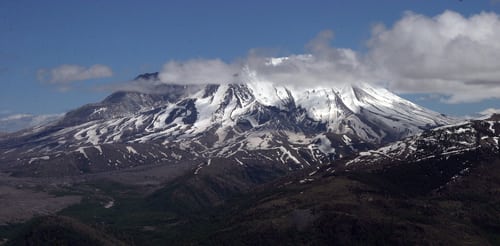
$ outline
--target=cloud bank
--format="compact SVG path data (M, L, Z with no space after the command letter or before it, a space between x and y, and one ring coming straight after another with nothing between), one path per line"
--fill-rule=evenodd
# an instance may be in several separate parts
M410 12L405 13L404 17L390 28L378 26L374 28L372 37L369 42L369 51L364 64L370 66L374 75L388 83L390 88L402 92L410 92L437 93L448 95L448 102L468 102L491 98L500 98L500 20L498 15L493 13L481 13L467 18L455 12L445 11L444 13L432 18Z
M77 65L72 65L64 64L57 67L50 69L42 69L38 70L37 74L40 81L47 82L53 84L67 84L75 81L79 81L93 79L111 77L113 73L111 68L107 66L99 64L96 64L89 67L85 67Z
M298 54L280 58L272 58L250 54L247 58L228 64L218 59L209 60L199 59L181 62L171 61L164 65L159 77L162 82L190 84L247 82L251 80L261 80L295 87L333 86L337 84L365 82L383 85L394 91L401 93L431 93L443 95L443 101L450 103L473 102L491 98L500 98L500 19L497 14L484 12L467 17L452 11L447 11L434 17L430 17L410 12L405 13L392 27L377 25L373 28L371 37L367 43L367 50L362 53L351 50L331 46L334 33L328 30L322 32L305 46L305 54ZM56 81L69 80L63 74L51 78Z

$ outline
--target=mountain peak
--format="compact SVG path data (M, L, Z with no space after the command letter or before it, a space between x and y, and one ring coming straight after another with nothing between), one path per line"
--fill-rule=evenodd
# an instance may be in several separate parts
M154 72L152 73L147 73L141 74L137 76L136 77L134 80L151 80L158 81L159 79L159 74L158 72Z

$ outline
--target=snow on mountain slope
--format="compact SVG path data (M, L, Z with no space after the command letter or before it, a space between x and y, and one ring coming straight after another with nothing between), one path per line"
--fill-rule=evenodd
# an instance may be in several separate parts
M480 149L489 149L500 154L500 147L498 142L500 135L500 124L498 120L473 120L436 128L396 142L381 148L360 153L357 157L345 164L347 168L354 168L357 166L368 166L389 161L408 161L416 164L431 159L439 158L440 159L447 159L453 156L462 154Z
M271 83L255 79L243 84L174 85L170 84L158 84L154 93L128 92L116 92L99 103L86 105L68 113L57 123L22 133L18 136L0 140L0 151L4 162L28 162L33 158L41 162L54 159L40 159L39 156L82 156L89 165L94 157L82 153L82 148L106 146L99 153L108 151L119 157L105 162L137 163L138 159L127 160L128 155L122 155L122 145L135 144L145 150L154 149L152 155L169 155L165 162L179 160L177 150L202 161L214 158L233 158L234 163L242 163L244 159L281 163L292 169L336 159L373 146L402 138L432 127L448 124L454 120L420 107L397 96L384 89L364 84L302 90L275 86ZM153 74L137 77L145 82L158 78ZM152 162L147 158L139 158L143 162ZM147 155L139 152L136 156Z
M389 144L383 147L361 152L342 160L315 168L308 172L302 172L292 180L288 180L287 184L295 183L303 184L319 182L329 177L347 175L353 178L379 185L385 189L394 189L398 192L408 194L419 195L453 189L463 189L460 183L465 180L475 180L485 178L485 174L496 168L500 155L500 147L499 143L500 133L500 117L497 115L485 120L472 120L435 128Z

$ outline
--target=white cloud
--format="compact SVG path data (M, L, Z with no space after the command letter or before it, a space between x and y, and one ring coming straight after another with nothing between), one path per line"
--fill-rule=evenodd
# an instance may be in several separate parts
M391 88L401 92L407 92L440 93L449 96L448 103L479 101L488 98L500 98L500 19L497 14L484 12L467 18L455 12L446 11L435 17L429 17L409 12L389 29L379 25L374 28L372 37L369 42L369 51L365 60L365 65L369 66L374 76L380 80L387 81Z
M85 80L110 77L114 74L113 73L111 68L107 66L99 64L96 64L89 67L85 67L77 65L71 65L65 64L48 70L46 69L40 69L37 73L39 80L50 83L55 84L66 84L71 82Z
M491 116L493 114L500 114L500 109L493 108L490 108L486 109L478 113L480 115L487 116Z
M408 12L390 28L378 25L373 28L366 52L360 53L350 49L331 47L334 33L328 30L322 32L306 45L306 54L298 54L279 59L272 59L250 53L248 57L233 63L226 63L218 59L210 60L197 59L184 62L172 61L166 64L160 74L161 81L168 83L185 83L189 84L245 82L250 79L258 79L289 86L327 86L342 83L350 83L365 82L382 84L397 92L404 93L429 93L442 95L443 101L449 103L473 102L491 98L500 98L500 18L497 14L483 12L469 17L465 17L453 11L446 11L434 17L430 17Z
M330 46L333 36L333 31L326 30L322 32L305 46L309 54L295 55L290 55L285 59L281 59L274 63L270 62L268 58L261 59L253 58L248 59L249 68L256 73L258 78L287 85L302 86L330 86L335 84L352 83L356 83L367 80L365 68L364 67L355 51L348 49L337 48Z
M172 61L164 65L163 69L159 77L162 82L169 83L194 84L215 83L234 83L245 82L256 79L292 86L304 86L319 85L326 86L337 83L355 83L363 80L364 72L355 51L348 49L340 49L329 46L334 33L328 30L322 32L306 46L310 54L292 55L282 59L274 59L257 55L250 53L246 59L231 63L226 63L218 59L210 60L199 59L183 62Z

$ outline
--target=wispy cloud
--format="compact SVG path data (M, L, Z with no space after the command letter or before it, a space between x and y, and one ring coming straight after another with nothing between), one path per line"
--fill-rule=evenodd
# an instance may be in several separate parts
M11 114L13 115L4 116L0 117L0 132L12 132L31 127L38 126L42 125L46 123L55 121L61 118L65 114L52 114L42 115L20 114Z
M49 69L39 69L37 73L38 78L40 81L47 82L53 84L67 84L76 81L88 80L93 79L111 77L113 73L111 68L105 65L97 64L87 67L76 65L72 65L65 64Z
M198 84L215 83L233 83L237 81L237 75L241 67L236 64L228 64L218 59L209 60L197 59L185 62L171 61L164 65L162 71L159 75L161 82L172 83Z
M478 113L480 114L478 115L489 116L493 114L500 114L500 108L496 109L498 108L489 108L484 110Z

